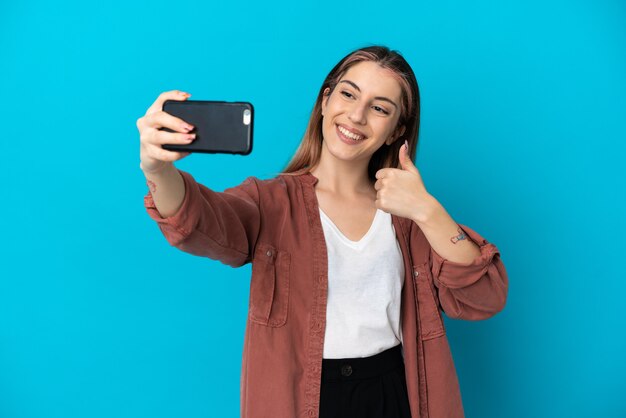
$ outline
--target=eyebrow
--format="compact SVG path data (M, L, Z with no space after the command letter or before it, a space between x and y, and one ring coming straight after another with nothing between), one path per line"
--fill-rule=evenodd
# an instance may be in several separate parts
M398 107L396 103L390 99L386 97L380 96L378 96L374 98L374 99L388 102L395 106L397 110ZM340 83L346 83L350 85L354 88L359 92L361 92L360 88L353 82L349 80L341 80Z

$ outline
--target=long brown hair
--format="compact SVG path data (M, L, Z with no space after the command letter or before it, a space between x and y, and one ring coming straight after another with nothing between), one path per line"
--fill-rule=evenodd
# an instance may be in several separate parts
M322 130L322 109L321 104L324 97L324 92L328 87L331 93L348 69L359 62L368 61L376 62L383 68L391 70L399 83L402 91L401 110L398 127L405 126L405 132L390 145L384 144L372 155L368 167L368 177L375 182L375 174L379 169L388 167L399 168L399 150L407 139L409 146L409 156L414 159L419 134L420 108L419 88L413 70L399 52L391 50L384 46L370 46L355 50L344 57L329 73L321 86L304 135L299 147L282 174L288 174L295 175L304 173L317 164L320 159L323 139Z

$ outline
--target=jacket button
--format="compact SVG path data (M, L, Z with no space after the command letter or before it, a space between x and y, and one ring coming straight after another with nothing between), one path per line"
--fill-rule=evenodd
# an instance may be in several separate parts
M419 273L416 269L414 272L414 276L417 277L418 277Z
M270 257L272 256L272 251L270 250L269 249L266 253L267 256Z
M315 415L315 411L313 409L309 409L307 412L307 414L309 417L313 417Z
M346 377L351 375L352 374L352 370L351 366L346 364L347 365L343 365L341 369L341 374Z

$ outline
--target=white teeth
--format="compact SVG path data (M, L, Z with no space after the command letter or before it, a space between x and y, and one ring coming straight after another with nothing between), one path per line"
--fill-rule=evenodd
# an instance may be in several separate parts
M360 140L364 139L364 137L360 135L355 134L351 132L340 126L338 126L339 131L344 135L354 140Z

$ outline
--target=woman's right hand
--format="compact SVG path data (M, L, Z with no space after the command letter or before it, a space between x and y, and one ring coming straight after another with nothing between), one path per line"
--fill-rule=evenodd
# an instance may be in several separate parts
M169 151L162 148L161 144L190 144L195 138L195 134L188 134L194 127L182 120L163 111L163 103L167 100L176 100L183 101L188 99L191 95L177 90L162 93L148 109L145 115L137 119L137 125L140 135L140 153L141 167L144 172L154 173L189 155L189 153ZM175 132L170 132L158 130L163 127L168 128Z

